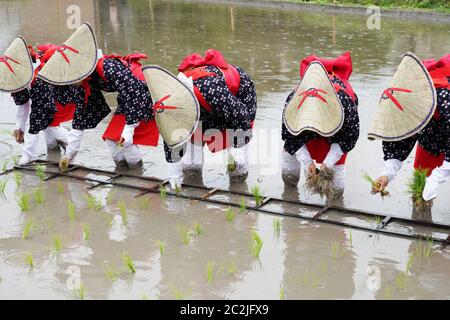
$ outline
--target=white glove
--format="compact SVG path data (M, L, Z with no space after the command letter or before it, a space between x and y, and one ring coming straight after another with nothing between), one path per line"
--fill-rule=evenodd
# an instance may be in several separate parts
M431 200L437 197L439 184L445 182L450 176L450 162L444 161L443 165L433 170L432 174L427 178L425 187L422 195L424 200L427 201Z
M389 159L384 162L384 165L381 173L380 176L387 176L388 178L389 183L393 181L401 167L402 167L402 162L396 159Z
M129 146L133 144L133 140L134 132L135 128L140 124L138 123L130 125L125 125L124 130L123 128L122 134L121 136L124 141L123 145L125 146Z
M179 161L175 163L167 163L168 175L169 182L171 186L171 188L175 190L176 189L181 187L183 180L182 166L183 167L182 161Z
M184 73L180 72L177 76L177 78L191 90L192 93L194 91L193 86L193 81L192 77L190 77L188 78Z
M323 163L325 166L331 169L335 166L336 163L340 160L344 153L338 143L333 143L331 146L329 151Z
M73 159L77 153L81 144L81 142L84 132L83 130L82 130L73 129L69 131L67 141L68 139L68 144L66 148L66 152L65 155L70 158Z
M236 170L231 174L236 174L238 175L243 174L248 172L248 156L247 158L248 150L248 144L240 148L235 148L233 147L229 149L229 151L232 157L236 163Z
M39 140L39 134L29 134L25 140L23 150L22 148L21 156L20 160L18 164L21 165L25 165L37 159L38 146Z
M28 119L29 116L31 104L29 100L28 102L22 105L18 105L17 107L16 120L16 125L15 129L18 130L20 129L24 133L26 128L26 123Z
M295 155L298 161L301 165L303 168L307 177L307 174L308 168L311 163L313 163L313 159L312 159L305 143L296 153Z

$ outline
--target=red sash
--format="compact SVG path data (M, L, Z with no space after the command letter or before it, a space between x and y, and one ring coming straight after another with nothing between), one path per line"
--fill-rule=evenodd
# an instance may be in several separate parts
M57 110L54 114L54 118L52 122L49 126L54 127L59 126L60 124L64 122L71 121L73 118L76 107L76 103L70 103L66 105L63 105L58 102L55 102L55 103Z
M445 155L446 154L442 153L438 156L435 156L430 153L423 148L418 144L417 146L414 163L414 168L417 169L421 168L422 169L429 169L427 175L429 176L435 168L436 168L442 165L444 160Z
M149 121L140 121L139 125L135 128L133 138L133 144L139 145L152 146L158 146L159 131L156 124L156 120L151 120ZM124 128L126 124L126 120L125 115L119 114L114 114L104 133L102 137L104 141L106 139L118 142L120 139Z
M327 139L323 137L319 137L311 140L306 144L308 150L310 154L312 159L316 161L316 163L321 164L322 164L330 150L331 147ZM335 165L344 165L348 154L346 152Z

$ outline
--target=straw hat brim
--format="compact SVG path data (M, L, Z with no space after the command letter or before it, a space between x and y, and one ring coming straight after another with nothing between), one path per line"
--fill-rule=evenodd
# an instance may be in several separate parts
M330 137L336 134L342 127L344 120L344 109L329 78L327 71L320 62L314 61L308 67L293 97L286 107L283 112L283 122L288 130L292 135L296 136L305 131L312 131L324 137ZM316 93L322 98L307 94L312 90L320 90Z
M413 136L425 128L435 113L437 97L433 81L428 71L418 58L410 53L406 53L395 73L387 90L395 89L388 92L399 102L401 108L388 96L384 92L380 100L378 110L376 115L368 132L368 139L371 140L377 139L385 141L398 141L406 139Z
M17 36L5 52L3 56L7 63L0 62L0 91L13 93L24 89L29 86L33 78L33 64L25 41L21 36Z
M95 69L97 62L97 43L95 35L91 27L88 23L83 23L63 44L76 50L77 52L67 49L63 51L68 60L68 62L60 52L55 52L51 58L47 61L42 69L38 72L38 77L49 83L56 85L70 85L81 81L88 77Z
M173 106L177 109L161 109L156 111L155 118L160 134L167 145L173 149L187 142L196 130L200 116L200 106L193 92L182 82L174 75L160 66L144 66L143 71L154 105L161 98L169 97L162 102L166 106Z

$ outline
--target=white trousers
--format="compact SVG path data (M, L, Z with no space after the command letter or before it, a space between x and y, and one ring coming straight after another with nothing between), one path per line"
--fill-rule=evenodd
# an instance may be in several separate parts
M188 171L202 171L204 158L203 151L203 146L201 145L193 144L189 141L186 146L186 150L185 154L181 160L183 170Z
M284 181L291 184L296 185L299 181L302 167L300 162L297 159L296 155L291 155L287 152L283 150L282 157L282 176ZM334 180L334 184L336 189L345 189L345 165L336 165L332 168L335 174ZM306 178L308 169L308 168L304 164L303 171Z
M124 147L117 145L115 141L109 140L105 140L105 141L109 148L114 161L117 163L125 161L129 165L133 166L138 164L142 159L142 155L137 145L132 144Z
M68 143L68 130L61 126L56 126L58 127L48 127L48 128L44 130L44 135L47 147L47 150L52 149L58 148L58 141L59 141L67 145Z

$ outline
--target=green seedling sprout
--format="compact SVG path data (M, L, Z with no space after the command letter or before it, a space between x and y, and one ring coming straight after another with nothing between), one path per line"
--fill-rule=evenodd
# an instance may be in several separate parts
M14 174L13 174L16 185L18 187L22 184L23 178L22 173L18 171L14 171Z
M226 211L226 218L227 222L232 222L235 218L235 214L231 207L229 207Z
M41 180L44 180L45 178L45 166L40 164L35 164L35 168L36 174Z
M391 300L393 296L392 293L392 287L393 286L389 285L385 288L384 295L385 299L387 300Z
M251 232L252 238L252 250L253 256L258 257L259 257L259 255L263 245L263 241L260 237L256 231L252 230Z
M34 268L34 262L33 257L31 253L28 253L25 258L25 264L29 266L30 269Z
M380 194L382 197L389 196L389 191L385 190L381 190L380 184L375 181L367 172L366 172L363 173L363 178L368 182L370 183L373 188L380 192Z
M57 184L57 192L61 194L63 194L65 192L64 187L62 183L63 182L58 181Z
M411 196L414 206L417 211L422 212L430 208L432 204L432 201L425 201L422 196L425 186L427 177L428 169L414 169L412 178L409 180L408 185L407 193Z
M333 241L331 244L331 250L332 256L335 260L336 259L344 255L345 251L345 249L343 245L338 241Z
M105 269L105 273L106 277L112 282L115 282L118 278L119 273L114 265L106 265Z
M230 154L228 157L227 170L227 172L230 173L234 172L236 170L237 164L233 157Z
M90 225L88 224L84 224L83 227L83 233L82 235L84 240L87 241L89 240L91 236Z
M246 204L245 199L242 195L240 202L240 211L238 212L243 213L246 211Z
M5 192L5 191L9 178L5 178L1 180L0 183L0 193L4 194Z
M282 300L286 300L286 298L285 289L283 285L280 285L279 296L281 301Z
M251 190L251 192L253 196L257 206L261 205L264 199L264 198L261 193L260 188L258 185L254 185Z
M42 204L44 201L44 195L43 191L41 187L37 187L39 188L34 189L33 196L34 194L34 200L36 204Z
M6 159L3 163L2 168L2 172L5 172L7 169L9 161L7 160Z
M350 248L353 248L353 241L352 232L353 231L349 230L349 242Z
M166 198L167 196L167 190L165 186L166 185L161 185L159 189L160 193L160 197L162 200Z
M188 294L186 293L184 293L176 288L177 287L171 286L170 285L170 290L172 295L174 296L176 300L184 300L188 298Z
M17 154L13 154L11 158L13 162L14 165L17 166L19 162L19 155Z
M22 239L24 239L24 240L28 238L31 231L35 229L36 225L34 219L35 218L29 217L25 222L24 231L23 229L22 235Z
M80 300L84 300L85 296L85 288L83 282L82 284L81 282L79 287L74 289L74 293L76 298Z
M194 230L196 235L200 235L203 234L203 229L201 224L199 223L194 223Z
M70 200L67 200L67 204L69 217L72 222L75 218L76 214L76 210L74 202Z
M433 244L433 239L427 238L425 243L422 241L417 241L414 247L414 254L420 258L421 259L423 259L430 258L435 252L434 248L433 250L434 242Z
M279 218L274 218L273 220L273 224L274 232L279 236L281 232L281 219Z
M234 260L229 264L227 269L229 274L231 275L235 275L237 272L237 268L236 263Z
M155 242L155 247L156 245L159 249L161 257L164 254L165 250L165 243L163 242L158 240L158 241Z
M132 273L136 273L136 269L133 261L131 257L125 252L123 252L122 257L123 261L125 265L131 274Z
M175 187L175 191L177 194L181 192L182 190L181 186L178 185L178 183Z
M208 263L207 261L207 266L206 270L207 276L207 281L210 285L214 280L214 274L215 262L213 261L209 261Z
M90 194L85 194L85 197L88 208L92 210L97 211L101 210L102 206L101 200Z
M122 219L122 223L125 225L129 224L128 223L128 218L126 205L124 201L122 200L120 200L118 204L121 214Z
M142 293L141 299L144 300L150 300L150 298L148 294L144 293L143 295Z
M62 236L60 235L54 235L53 238L53 250L58 253L62 251Z
M29 211L30 209L30 195L25 193L20 193L17 201L19 206L22 212L23 211Z
M405 290L407 282L407 274L405 272L401 272L397 275L396 280L396 282L397 288L401 291Z
M191 241L192 234L191 230L185 227L179 227L178 230L179 235L181 240L184 245L188 245Z

